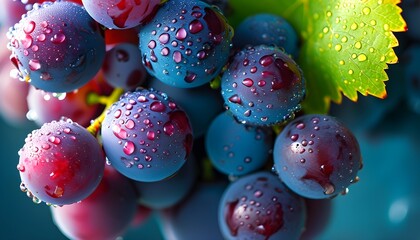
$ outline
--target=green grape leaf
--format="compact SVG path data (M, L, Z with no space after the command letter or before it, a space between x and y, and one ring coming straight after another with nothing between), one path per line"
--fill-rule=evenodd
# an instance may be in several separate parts
M384 81L388 80L386 70L389 64L397 63L398 59L393 49L399 43L393 32L403 31L407 30L406 24L401 15L400 0L264 0L229 0L233 10L230 20L234 27L247 16L263 12L277 14L288 20L297 31L302 42L301 51L297 61L303 71L307 84L307 95L303 104L305 112L312 113L327 113L331 100L340 104L343 95L354 101L358 100L358 92L365 96L372 95L381 98L386 97L386 90Z

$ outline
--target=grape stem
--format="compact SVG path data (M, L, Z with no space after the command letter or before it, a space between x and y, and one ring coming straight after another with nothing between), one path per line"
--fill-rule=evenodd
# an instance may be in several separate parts
M99 116L94 120L92 122L88 128L87 126L87 130L94 136L96 136L99 130L106 115L106 113L113 103L117 101L122 94L124 93L124 89L120 88L115 88L112 93L108 96L104 96L92 95L89 96L88 102L97 102L105 105L105 108L101 115Z

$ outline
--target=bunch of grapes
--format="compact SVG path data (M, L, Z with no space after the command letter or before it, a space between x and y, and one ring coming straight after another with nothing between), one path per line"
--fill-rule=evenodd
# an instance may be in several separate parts
M50 207L54 221L63 234L72 239L114 239L123 235L140 218L140 224L153 211L159 213L162 235L167 239L200 239L204 236L214 239L311 239L317 231L313 229L314 209L318 207L312 200L328 201L348 191L350 185L358 181L357 173L363 166L359 144L352 132L336 118L323 114L307 114L300 108L306 92L305 74L295 60L299 50L298 36L288 22L280 16L265 14L250 16L235 28L228 23L229 4L223 1L173 0L162 1L85 0L71 1L12 3L24 13L19 20L13 14L3 21L11 27L7 30L8 51L1 51L2 58L9 57L14 67L9 85L15 89L22 89L13 99L27 98L27 104L16 101L21 107L11 111L1 107L2 112L13 111L15 120L27 116L41 127L28 135L20 151L17 167L22 181L21 188L35 203L46 202ZM3 65L2 73L11 69Z

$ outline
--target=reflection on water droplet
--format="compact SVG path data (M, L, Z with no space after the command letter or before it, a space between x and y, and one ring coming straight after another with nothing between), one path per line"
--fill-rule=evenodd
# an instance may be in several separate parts
M362 14L369 15L371 11L372 10L368 7L365 7L366 8L363 8L362 12L364 13Z
M324 187L324 192L326 195L330 195L334 193L335 192L335 188L333 184L329 183L325 183L327 184L324 184L323 189Z
M356 58L361 62L366 61L367 60L367 56L365 54L361 54Z

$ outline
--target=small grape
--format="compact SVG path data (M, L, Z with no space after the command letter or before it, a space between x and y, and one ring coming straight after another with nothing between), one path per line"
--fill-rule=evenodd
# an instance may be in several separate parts
M359 143L351 131L334 117L318 114L309 114L297 118L287 124L287 125L277 137L275 142L273 155L276 170L281 178L288 187L298 194L307 198L318 199L330 198L338 194L346 191L346 189L356 178L358 171L362 166L362 161Z
M125 89L126 90L133 90L138 87L142 85L146 80L147 74L145 67L141 63L141 54L137 46L133 44L127 43L121 43L115 45L109 50L106 53L104 63L102 67L103 73L106 80L111 86Z
M63 205L75 203L89 196L95 189L98 185L103 175L105 164L105 159L102 149L94 136L89 132L78 124L68 119L63 119L44 124L40 129L35 130L26 137L25 144L19 152L20 157L19 160L18 168L24 189L29 195L47 203L58 205Z
M264 45L260 45L255 47L251 47L244 50L235 55L226 72L223 73L221 88L222 95L226 106L239 121L249 124L256 125L272 125L283 122L293 117L295 112L300 110L300 104L305 95L305 83L302 72L299 67L288 55L278 48Z
M268 172L263 171L244 176L233 182L226 189L219 203L219 225L225 238L230 240L237 239L298 239L303 232L306 214L305 203L303 199L287 189L277 176Z
M205 141L206 152L214 167L225 174L233 176L241 176L259 169L267 162L271 153L274 141L273 139L273 135L270 128L247 126L238 122L232 117L230 113L225 111L216 117L208 129Z
M191 126L187 114L182 110L178 106L175 102L164 93L149 89L139 89L134 92L127 92L115 103L111 107L107 112L102 125L101 131L104 150L109 161L114 167L124 175L134 180L148 182L159 181L169 177L178 171L184 164L190 153L192 148L193 138Z
M287 20L278 15L263 13L262 13L249 16L240 23L235 29L235 34L233 40L233 44L236 49L243 49L248 46L255 46L264 44L267 45L274 45L285 50L285 52L295 57L297 56L298 50L298 37L296 32Z

